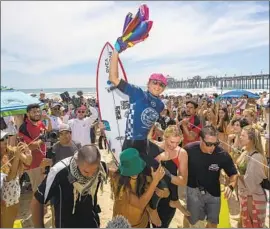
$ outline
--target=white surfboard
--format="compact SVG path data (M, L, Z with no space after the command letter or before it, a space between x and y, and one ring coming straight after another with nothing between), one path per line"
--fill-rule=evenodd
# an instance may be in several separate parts
M129 108L129 97L113 86L109 80L109 73L110 61L113 51L113 47L108 41L104 46L101 52L98 63L97 69L96 82L97 98L99 105L99 110L100 120L102 120L105 126L105 132L109 149L113 154L116 160L119 162L119 155L122 150L122 145L125 137L126 121ZM119 58L119 78L124 78L122 79L127 80L125 71L122 64L121 60Z

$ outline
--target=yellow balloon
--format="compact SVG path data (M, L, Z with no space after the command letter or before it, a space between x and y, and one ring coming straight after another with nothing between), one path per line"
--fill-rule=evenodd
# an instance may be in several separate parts
M225 200L224 193L224 185L221 185L221 205L219 217L219 223L217 227L218 228L231 228L230 220L230 216L228 202L226 198Z
M20 220L15 220L14 223L13 228L23 228L22 223L22 221Z

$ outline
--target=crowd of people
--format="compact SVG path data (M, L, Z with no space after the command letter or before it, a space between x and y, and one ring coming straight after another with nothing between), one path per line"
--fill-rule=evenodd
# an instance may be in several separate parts
M114 202L112 216L118 219L125 219L131 227L145 228L150 227L169 227L177 209L184 215L183 227L191 227L199 221L206 221L206 227L214 228L218 226L222 191L227 199L236 194L240 206L239 219L239 227L251 228L264 227L266 215L267 197L266 192L269 188L269 115L270 111L269 96L265 91L257 101L246 96L222 101L218 95L194 95L189 93L184 96L166 96L162 95L167 85L167 78L157 72L150 76L147 86L147 92L118 78L118 54L115 50L112 56L110 70L110 81L120 90L129 96L130 105L125 137L117 168L109 166L102 158L102 149L107 148L104 126L99 119L97 102L91 104L83 96L83 92L77 92L81 103L67 104L63 101L48 101L43 91L40 95L40 100L46 104L43 108L36 104L27 105L26 115L11 116L2 118L5 125L1 126L1 173L4 177L1 187L1 227L11 228L18 214L23 181L29 179L33 196L31 203L32 219L34 227L44 227L44 216L47 204L52 206L53 227L65 227L96 228L100 227L99 214L102 210L98 203L98 191L103 188L104 182L110 181L112 196ZM184 206L179 200L178 186L185 188ZM151 110L151 115L144 116L145 110ZM123 218L117 218L120 214Z

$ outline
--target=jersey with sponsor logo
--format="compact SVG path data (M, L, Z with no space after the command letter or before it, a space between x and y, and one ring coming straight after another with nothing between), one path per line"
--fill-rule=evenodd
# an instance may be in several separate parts
M158 120L160 112L164 109L164 105L162 101L158 97L154 96L148 91L144 91L140 88L130 84L123 80L121 80L117 88L129 96L130 107L127 116L127 121L125 135L126 139L133 140L142 140L147 139L147 134L148 136L149 131L156 121Z

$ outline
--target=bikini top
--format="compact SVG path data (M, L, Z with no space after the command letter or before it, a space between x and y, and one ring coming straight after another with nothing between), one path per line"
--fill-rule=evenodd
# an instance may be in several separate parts
M176 157L172 159L171 159L175 164L177 167L178 169L180 165L179 160L179 156L181 148L178 150L177 157Z

